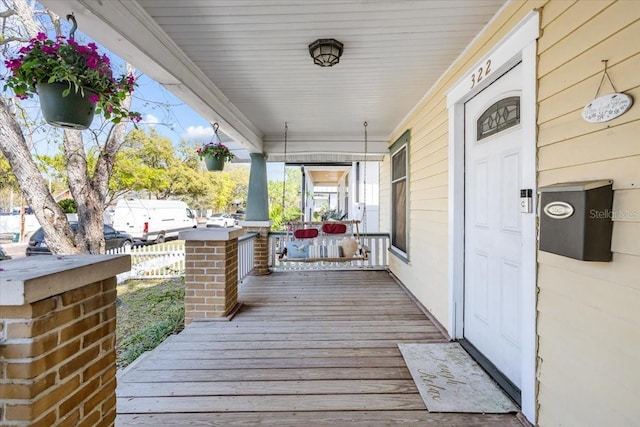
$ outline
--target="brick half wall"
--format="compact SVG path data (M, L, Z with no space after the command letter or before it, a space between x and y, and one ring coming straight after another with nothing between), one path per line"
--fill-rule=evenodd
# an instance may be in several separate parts
M116 289L115 271L112 277L78 286L46 298L20 305L0 305L0 425L7 426L110 426L114 424L116 413L116 367L115 363ZM0 282L0 293L8 290ZM3 263L3 269L10 265ZM93 268L101 269L99 264Z

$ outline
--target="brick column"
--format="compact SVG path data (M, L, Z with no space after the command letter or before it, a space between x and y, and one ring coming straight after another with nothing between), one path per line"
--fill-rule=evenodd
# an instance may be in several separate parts
M271 273L268 262L269 260L269 234L271 227L271 221L243 221L239 224L248 232L257 232L258 235L254 243L254 268L250 274L253 275L266 275Z
M116 281L115 275L130 270L130 257L126 255L81 255L58 258L53 256L32 257L2 262L0 276L0 426L102 425L114 426L116 413L116 367L115 363Z
M205 229L196 229L180 232L179 238L185 240L185 326L196 320L203 320L230 319L239 307L238 298L238 237L244 233L243 229L233 228L209 228Z

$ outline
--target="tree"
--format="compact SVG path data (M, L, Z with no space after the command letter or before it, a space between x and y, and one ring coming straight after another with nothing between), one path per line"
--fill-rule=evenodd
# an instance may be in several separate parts
M269 214L270 218L273 222L272 229L277 230L281 229L286 222L299 220L302 214L301 205L302 173L300 168L287 167L285 171L285 181L268 181L268 190L270 210ZM284 201L283 198L283 191L284 193Z
M168 170L175 160L175 153L170 140L157 134L152 128L148 133L140 129L135 129L127 134L122 151L120 156L130 159L122 165L127 167L126 171L133 179L131 190L138 191L145 190L154 193L155 198L164 199L170 195L172 183L169 176ZM125 171L124 167L120 167L121 171Z
M243 165L232 165L228 169L229 175L232 183L232 187L230 193L230 199L228 203L229 204L237 206L246 206L249 182L250 168Z
M72 199L63 199L58 202L58 203L61 207L65 213L76 213L77 211L77 207L75 201Z
M45 180L30 152L23 130L16 116L20 106L9 99L3 97L0 101L0 150L6 158L21 189L44 231L47 243L53 253L104 253L103 222L103 208L107 195L109 179L113 170L117 154L123 142L126 128L124 122L115 125L105 124L98 130L84 133L74 130L64 130L62 146L66 167L66 174L71 194L77 205L78 217L78 233L72 231L66 216L62 209L55 201L49 191ZM59 35L61 26L59 17L48 10L33 10L25 0L2 0L6 10L0 12L5 21L10 20L12 25L5 25L4 37L0 42L5 54L19 42L24 42L44 29L34 19L36 12L40 14L44 13L50 17L50 23ZM85 145L84 135L90 135L97 154L95 163L91 169ZM130 96L125 102L125 108L130 107Z
M0 154L0 188L4 191L19 191L18 183L13 173L10 165L8 161L4 156Z
M7 210L13 207L14 197L16 194L20 195L21 193L19 186L7 160L1 153L0 155L0 200L4 201L9 200L9 202L0 204L0 211Z
M199 163L188 157L183 158L177 153L170 140L161 136L153 128L148 132L137 129L130 132L125 139L125 143L118 156L118 160L110 187L110 192L122 194L131 191L158 199L181 198L187 197L193 199L206 196L208 189L206 180L199 167ZM180 151L184 157L184 151L181 147Z

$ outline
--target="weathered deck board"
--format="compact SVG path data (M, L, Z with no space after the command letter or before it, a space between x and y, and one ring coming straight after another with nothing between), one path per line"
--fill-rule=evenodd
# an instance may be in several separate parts
M347 349L343 348L319 349L315 348L293 349L258 349L252 350L248 349L236 350L169 350L165 348L163 352L162 358L172 360L176 359L187 360L213 360L218 361L224 359L233 359L237 360L244 359L309 358L340 358L363 357L372 357L371 350L366 348L351 348ZM377 348L375 353L377 357L393 357L398 356L394 348Z
M339 333L329 333L315 334L311 337L306 333L286 334L278 333L270 334L261 333L255 334L246 334L238 333L236 336L223 334L192 334L188 335L189 339L184 342L197 342L207 337L210 340L214 339L218 341L252 341L261 340L265 342L272 341L314 340L321 341L334 340L338 338L344 341L363 340L371 338L371 333ZM392 340L395 338L407 340L415 340L422 341L434 336L432 333L418 333L390 332L376 334L376 338L382 340ZM188 336L183 332L181 335L185 334L184 337ZM443 339L441 334L438 335Z
M443 342L447 340L386 272L375 271L325 271L321 272L290 272L247 278L240 289L239 298L244 305L232 322L196 322L140 360L118 377L118 426L150 425L161 426L199 425L334 426L350 425L359 426L394 425L521 426L515 415L447 414L428 413L425 408L397 346L399 342Z
M418 394L347 394L343 392L339 394L327 395L310 394L300 395L274 395L268 394L248 396L203 396L147 397L122 399L118 404L118 413L133 413L218 412L250 411L261 412L296 411L321 410L325 411L358 410L391 410L404 409L409 410L426 409L422 400Z
M119 392L121 397L142 395L157 397L182 396L224 396L247 395L261 395L268 389L271 395L309 394L311 390L315 394L342 394L347 390L352 394L414 393L418 390L412 380L406 379L404 380L317 380L311 381L307 380L279 381L236 381L230 382L212 381L186 384L182 382L164 382L161 387L153 383L122 383Z
M463 427L522 427L515 416L466 414L462 418L459 414L431 413L423 410L413 411L409 410L401 411L335 411L297 412L252 412L169 414L127 414L119 415L117 425L121 427L138 426L156 426L160 427L171 426L198 426L203 427L218 426L233 427L237 426L244 427L258 425L268 427L299 427L303 426L326 427L340 427L344 426L363 427L392 426L396 425L407 426L436 427L450 426Z
M210 342L210 336L202 335L199 340L171 340L164 346L163 351L183 351L185 343L188 342L190 350L204 351L219 350L256 350L279 349L340 348L344 348L344 342L339 340L327 341L329 340L315 341L310 340L294 341L281 341L277 340L265 341L222 341ZM351 340L351 349L386 347L392 347L398 343L404 342L409 343L416 342L413 339L405 340L390 338L391 339L365 340ZM430 339L437 342L441 337L440 333L435 333L431 335L422 334L423 340ZM203 340L208 337L208 341Z
M230 369L278 368L299 369L326 367L340 368L357 367L404 367L405 363L403 357L344 357L306 358L302 359L290 358L259 358L237 359L180 359L175 357L169 358L162 354L147 361L153 365L153 370Z
M368 324L365 323L353 325L349 324L357 322L349 322L342 324L327 324L319 321L312 325L305 326L302 322L291 322L287 325L277 324L273 322L269 322L269 333L294 335L292 334L321 334L332 328L340 328L341 334L354 333L403 332L437 332L436 326L420 325L404 325L398 321L392 325ZM252 323L247 325L243 323L240 331L237 324L233 324L229 327L225 328L224 323L215 329L215 334L222 334L231 333L232 335L253 334L264 332L264 321L259 324ZM188 332L193 335L198 333L211 335L211 329L199 328L189 328Z
M138 370L128 372L126 378L127 383L119 382L119 387L128 383L139 382L143 383L196 382L229 381L275 381L306 380L310 381L317 380L348 380L383 379L387 380L412 379L410 372L406 367L400 368L370 368L344 368L340 369L328 368L313 368L302 370L282 368L261 369L211 370L171 370L167 371L151 370Z

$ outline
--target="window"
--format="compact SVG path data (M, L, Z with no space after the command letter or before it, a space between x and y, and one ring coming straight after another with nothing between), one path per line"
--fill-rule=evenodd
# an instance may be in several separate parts
M407 218L408 202L408 157L409 131L407 131L390 147L391 161L391 175L392 179L391 186L392 199L391 234L391 242L392 248L399 252L407 258L408 252L408 223Z
M515 126L520 123L520 97L510 97L500 100L488 108L480 117L477 122L477 139L478 141L508 128Z

